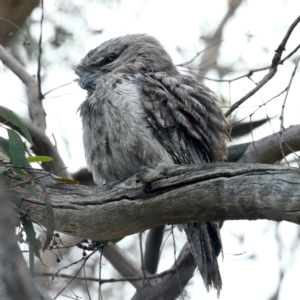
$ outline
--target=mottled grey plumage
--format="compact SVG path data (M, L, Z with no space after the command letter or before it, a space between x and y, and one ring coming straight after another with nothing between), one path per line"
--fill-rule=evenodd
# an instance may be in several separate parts
M217 97L207 87L188 76L181 75L173 64L170 57L157 40L149 36L141 35L129 35L110 40L90 51L87 55L76 67L75 71L79 78L79 85L88 91L87 99L80 106L83 128L83 140L87 164L93 175L95 182L100 185L105 181L124 180L135 174L141 165L155 166L160 163L171 164L185 164L223 161L227 156L225 140L228 135L228 127L224 116L218 105ZM217 261L217 257L222 249L220 234L216 222L186 224L184 226L191 249L207 289L213 286L220 292L222 284Z

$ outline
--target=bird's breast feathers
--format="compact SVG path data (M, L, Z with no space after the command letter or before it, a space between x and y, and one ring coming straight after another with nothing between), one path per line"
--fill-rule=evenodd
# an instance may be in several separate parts
M80 108L82 117L83 129L83 139L86 159L88 167L93 174L97 184L104 183L102 181L123 180L131 176L137 172L139 167L143 165L154 166L161 162L166 163L173 163L172 158L165 148L154 135L154 131L149 124L142 101L141 87L138 82L137 77L133 75L123 74L110 74L97 80L94 93L87 98Z

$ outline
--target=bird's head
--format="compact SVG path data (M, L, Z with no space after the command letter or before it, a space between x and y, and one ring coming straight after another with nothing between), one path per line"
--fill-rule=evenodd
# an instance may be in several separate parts
M106 74L115 72L136 73L167 72L171 74L177 74L177 70L173 64L171 58L158 41L153 37L143 34L137 34L133 35L128 35L109 40L89 52L75 68L75 72L79 77L79 83L82 88L87 90L94 89L95 80Z

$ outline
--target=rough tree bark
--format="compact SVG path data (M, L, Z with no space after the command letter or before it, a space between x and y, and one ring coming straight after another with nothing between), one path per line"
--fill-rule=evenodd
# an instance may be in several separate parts
M300 173L298 169L272 165L250 164L236 164L225 163L215 164L176 166L160 166L154 169L146 168L140 173L108 190L104 187L91 187L56 183L53 179L49 178L44 179L53 207L56 221L56 230L70 234L96 240L102 240L111 239L139 232L165 224L176 224L199 221L217 221L247 219L251 220L266 219L279 221L284 220L300 224ZM31 209L31 218L39 224L46 225L46 215L42 192L38 186L34 185L30 188L21 185L13 186L18 182L12 177L6 174L6 186L22 199L24 204ZM31 189L35 189L37 197L32 195Z

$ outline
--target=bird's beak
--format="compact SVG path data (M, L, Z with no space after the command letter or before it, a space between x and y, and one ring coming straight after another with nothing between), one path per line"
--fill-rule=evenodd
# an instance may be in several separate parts
M102 76L104 74L101 72L96 72L98 73L89 74L91 73L85 74L81 74L78 80L78 83L82 89L88 90L93 89L94 91L95 87L95 82L98 78Z

